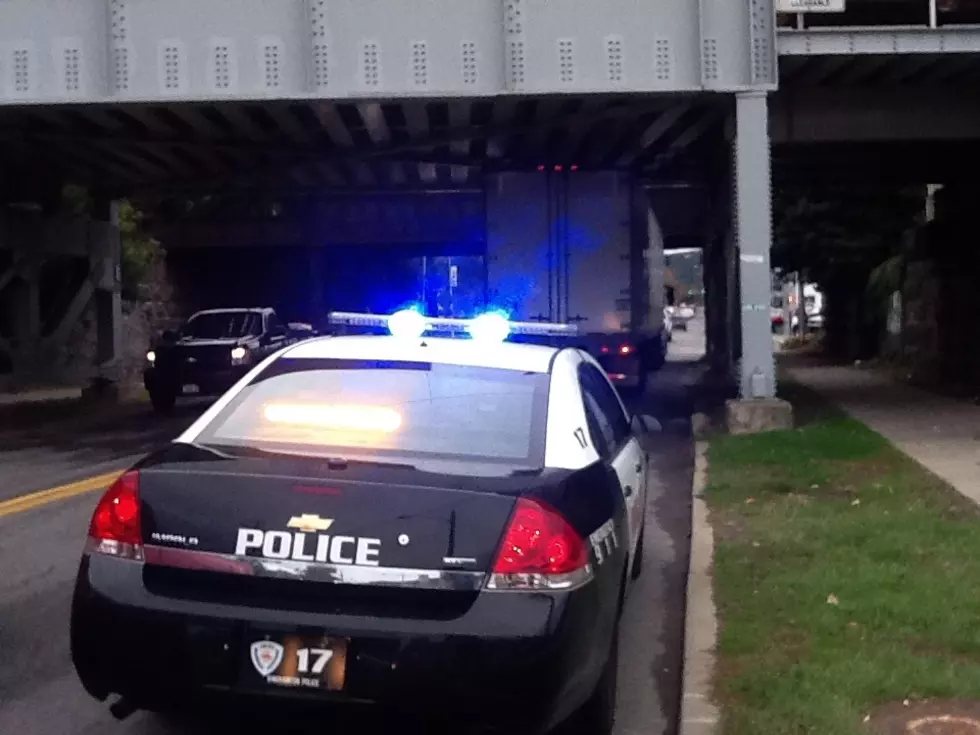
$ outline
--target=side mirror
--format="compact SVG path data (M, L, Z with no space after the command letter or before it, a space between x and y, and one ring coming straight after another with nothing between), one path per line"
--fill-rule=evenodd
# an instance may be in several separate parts
M163 331L161 335L161 340L164 342L173 342L177 341L178 337L177 332L173 330L168 330Z
M288 334L285 328L279 327L271 330L262 336L261 340L260 340L263 345L269 345L286 338Z
M654 434L662 432L662 426L658 420L652 416L644 414L635 414L632 418L632 428L634 432L639 435L650 434Z

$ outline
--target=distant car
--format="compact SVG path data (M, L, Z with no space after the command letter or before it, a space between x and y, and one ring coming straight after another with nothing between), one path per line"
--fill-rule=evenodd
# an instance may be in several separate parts
M806 318L806 327L808 331L817 331L823 328L824 324L824 317L822 313L807 313ZM792 329L795 334L799 331L799 315L794 313L792 317Z
M100 700L120 694L113 711L179 710L210 695L325 706L339 703L382 704L499 728L501 732L540 732L567 720L583 735L611 735L615 710L620 620L628 592L641 571L650 462L642 438L660 428L653 417L630 414L596 360L580 348L511 343L506 334L515 326L496 314L465 321L466 334L446 339L464 320L424 319L414 311L387 317L351 314L334 316L366 327L385 319L391 335L323 337L287 347L260 364L173 443L139 462L107 491L94 510L71 604L71 658L86 691Z
M696 313L694 308L686 304L682 304L675 308L672 316L673 328L687 331L689 322L695 318Z
M195 313L175 332L164 332L160 340L147 352L143 381L155 410L166 411L172 408L179 397L219 395L227 390L263 359L285 346L316 335L313 326L305 324L283 325L272 308L231 308L206 310Z
M777 332L781 331L785 323L784 304L784 300L782 294L774 293L771 298L770 318L772 331Z

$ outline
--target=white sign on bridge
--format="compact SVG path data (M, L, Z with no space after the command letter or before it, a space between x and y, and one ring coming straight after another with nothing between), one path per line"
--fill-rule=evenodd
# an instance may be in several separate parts
M844 12L846 0L776 0L776 10L781 13Z

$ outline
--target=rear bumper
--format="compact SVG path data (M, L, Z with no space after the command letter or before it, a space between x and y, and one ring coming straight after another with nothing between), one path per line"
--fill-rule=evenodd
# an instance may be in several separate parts
M591 694L605 660L614 619L601 609L595 584L565 594L482 592L463 615L444 621L388 617L362 617L223 605L154 595L144 587L143 564L94 555L83 559L76 585L71 621L71 648L73 663L88 693L100 699L115 692L146 708L166 708L221 696L304 700L308 703L368 702L423 714L467 716L506 728L516 723L538 729L552 726L572 713ZM246 681L249 645L271 631L318 633L350 638L343 693L274 688L253 689Z
M636 388L640 386L642 382L641 377L638 373L633 374L609 372L607 375L614 386L621 388Z
M606 373L612 383L617 387L630 388L638 387L642 381L642 367L640 357L634 353L626 356L605 354L598 356L597 360Z

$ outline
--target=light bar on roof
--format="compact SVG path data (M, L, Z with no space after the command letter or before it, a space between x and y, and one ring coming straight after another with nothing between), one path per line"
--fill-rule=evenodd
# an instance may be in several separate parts
M500 329L487 330L478 328L490 325L490 320L479 317L468 319L440 317L429 317L419 314L424 324L422 333L448 335L468 335L478 338L483 332L500 334L504 331ZM405 315L408 309L389 316L350 312L331 312L328 316L328 323L339 326L378 328L389 329L392 320ZM533 336L573 336L578 334L578 327L574 325L542 322L524 322L506 321L510 334L519 334ZM487 316L496 312L487 312ZM479 327L474 331L473 326Z

